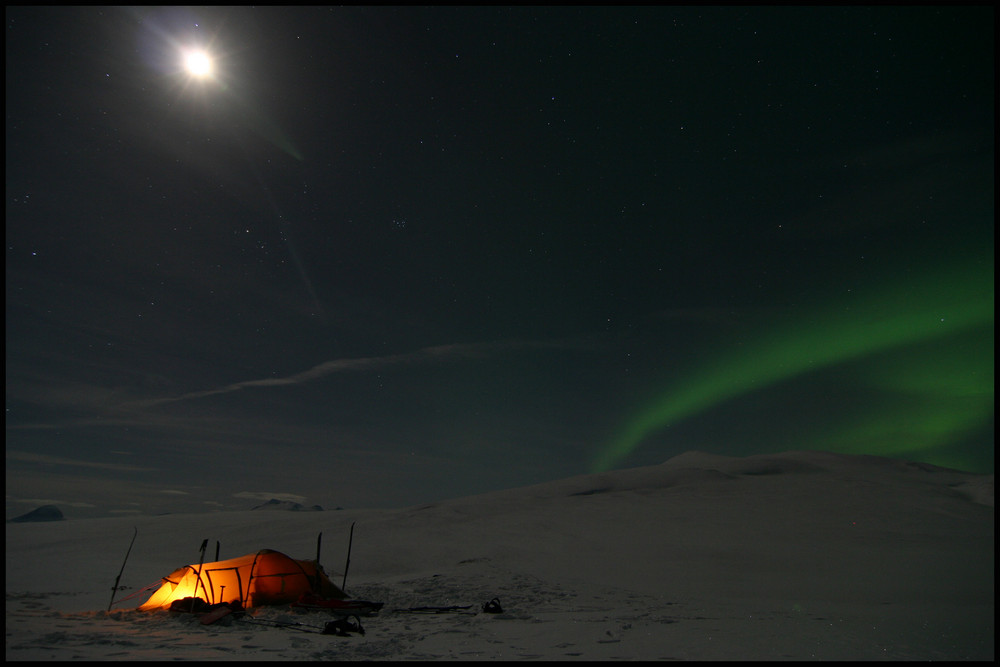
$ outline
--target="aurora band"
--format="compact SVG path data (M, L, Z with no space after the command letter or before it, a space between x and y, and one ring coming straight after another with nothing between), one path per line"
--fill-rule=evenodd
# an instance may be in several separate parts
M834 304L801 319L781 331L766 331L735 350L725 351L699 371L657 397L635 415L618 436L592 460L591 471L606 471L620 464L653 433L735 397L773 385L790 378L872 354L979 329L992 340L994 281L992 260L977 259L955 263L883 289L866 297ZM989 418L993 409L993 359L982 359L983 371L976 406L963 420L979 423ZM951 426L961 431L961 422Z

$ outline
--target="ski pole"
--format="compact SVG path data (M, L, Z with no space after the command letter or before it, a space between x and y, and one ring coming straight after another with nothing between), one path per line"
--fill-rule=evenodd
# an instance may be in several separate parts
M317 539L316 564L315 565L315 576L312 584L313 592L318 595L321 593L320 578L320 573L321 569L320 560L321 548L322 532L319 532Z
M112 594L107 611L110 612L112 607L119 583L132 547L137 535L137 527L134 527L134 533L121 568L116 578L116 580L112 590Z
M201 574L202 566L204 562L206 547L207 549L208 540L207 538L203 540L200 548L201 556L196 576L196 583L191 604L191 612L194 612L195 599L197 598L198 589L198 585L202 583L200 578ZM203 583L201 587L205 588ZM207 588L206 590L206 598L207 596Z
M346 583L347 575L350 563L350 556L353 539L353 533L355 522L352 522L350 530L349 545L342 584L341 590L346 593Z

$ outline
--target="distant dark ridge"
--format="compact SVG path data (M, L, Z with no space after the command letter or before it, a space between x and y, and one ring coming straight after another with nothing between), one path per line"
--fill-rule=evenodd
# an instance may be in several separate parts
M16 523L25 522L35 522L58 521L66 520L61 511L55 505L45 505L20 516L13 518L7 521Z
M318 505L314 505L310 507L303 506L302 504L295 502L278 500L273 498L262 504L252 508L252 510L272 510L295 511L324 511L322 507Z

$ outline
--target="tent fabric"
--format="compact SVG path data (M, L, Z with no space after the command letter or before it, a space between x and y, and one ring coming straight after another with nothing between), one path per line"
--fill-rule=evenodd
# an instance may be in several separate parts
M304 592L314 592L326 598L344 599L346 595L330 580L315 560L297 560L277 551L266 549L237 558L201 564L185 565L163 578L163 584L138 610L167 609L172 601L190 597L197 597L211 604L238 601L246 608L295 602Z

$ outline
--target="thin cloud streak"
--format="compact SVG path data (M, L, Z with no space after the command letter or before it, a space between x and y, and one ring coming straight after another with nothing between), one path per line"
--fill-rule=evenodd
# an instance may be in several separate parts
M431 346L413 352L375 357L337 359L321 363L305 371L284 377L242 381L218 388L188 393L177 397L138 401L130 404L137 407L149 407L225 394L245 389L297 385L340 373L379 370L391 367L438 361L445 362L485 358L504 351L549 348L565 349L569 348L584 349L580 343L523 341L500 341L496 342Z
M92 468L117 471L132 472L147 472L156 470L155 468L113 463L94 462L18 451L7 451L5 457L8 460L49 465L59 465Z

